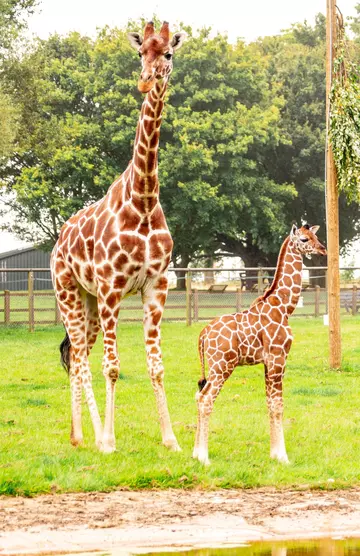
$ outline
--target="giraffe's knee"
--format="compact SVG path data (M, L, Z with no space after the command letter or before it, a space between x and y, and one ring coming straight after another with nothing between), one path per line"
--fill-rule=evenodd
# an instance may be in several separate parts
M112 359L114 360L104 362L103 369L103 374L105 378L106 379L110 379L111 383L115 383L118 379L120 371L120 361L117 359Z
M164 377L164 368L162 364L150 364L149 368L149 372L151 380L154 381L158 382L162 382Z
M105 369L103 372L104 375L106 379L110 379L111 382L114 383L118 380L119 374L119 368L117 367L110 367L112 368Z

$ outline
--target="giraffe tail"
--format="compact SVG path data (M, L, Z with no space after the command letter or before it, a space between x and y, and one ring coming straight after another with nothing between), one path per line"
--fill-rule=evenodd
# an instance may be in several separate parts
M69 374L70 368L70 354L71 344L69 336L67 332L66 331L66 335L60 345L60 361L62 365L68 374Z
M205 386L207 382L205 375L204 353L204 342L206 333L205 332L205 328L200 334L198 342L198 348L201 366L201 377L199 381L198 382L199 391L203 391L202 390Z

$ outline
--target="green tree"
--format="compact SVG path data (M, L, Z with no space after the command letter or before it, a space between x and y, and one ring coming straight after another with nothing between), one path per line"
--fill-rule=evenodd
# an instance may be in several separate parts
M18 37L26 26L26 19L33 11L36 4L36 0L0 0L0 76L4 70L3 65L4 59L8 58L11 50L16 46ZM3 84L1 79L0 86L0 158L7 156L11 151L16 136L18 116L18 112L10 95L5 92Z
M287 181L294 184L298 195L286 205L286 211L297 223L304 219L311 224L321 224L321 232L324 237L326 228L324 176L325 172L325 17L319 14L313 27L306 23L295 25L280 37L270 37L258 42L259 49L268 58L269 81L286 100L281 113L282 130L288 140L268 152L266 165L270 168L270 174L275 181ZM345 197L341 196L339 201L340 211L340 247L344 250L351 240L359 236L360 230L360 210L357 204L347 204ZM314 265L324 261L313 258Z
M223 237L236 238L250 234L265 250L281 239L284 201L295 194L292 186L276 183L266 175L262 162L262 152L266 144L277 144L283 140L279 131L280 102L274 99L266 82L266 71L260 56L250 51L240 41L234 48L220 35L211 39L207 30L194 37L188 28L189 38L183 54L177 58L162 130L160 156L161 197L175 241L174 259L177 264L186 265L198 256L211 255L224 245ZM32 51L20 61L12 62L7 71L8 79L16 85L17 101L22 108L19 148L12 158L13 164L3 166L1 177L12 197L11 206L19 216L13 230L23 237L53 243L63 221L80 207L101 197L117 174L125 169L130 157L141 98L135 87L140 65L128 43L124 30L104 29L94 41L74 33L64 38L53 36L47 41L38 41ZM273 230L277 239L269 239Z
M220 35L210 39L208 30L204 30L196 37L191 37L184 46L174 71L174 81L163 132L165 145L161 153L162 200L175 241L174 263L184 267L199 257L221 256L225 252L239 254L248 262L255 244L265 253L277 246L284 231L284 202L295 195L294 189L285 183L276 183L270 178L263 164L263 153L266 146L279 144L283 139L279 129L281 100L274 98L266 81L266 68L260 55L247 47L240 41L234 46L229 45L226 38ZM233 248L235 244L239 246L235 253Z
M180 267L225 254L240 255L248 266L275 264L280 243L294 221L321 224L325 233L324 182L325 79L324 70L324 18L319 15L314 26L296 25L279 37L267 37L248 46L241 41L231 46L224 35L212 37L207 29L195 34L187 27L188 40L176 57L162 126L159 163L162 202L175 242L173 262ZM9 203L17 216L14 229L21 237L53 245L63 221L81 207L102 197L115 177L125 169L131 156L135 130L142 98L136 88L140 65L128 42L125 29L104 28L95 40L73 33L66 37L54 36L46 41L37 40L22 58L7 61L5 74L8 90L12 90L20 113L17 147L0 170L0 179L10 197ZM359 208L341 199L341 241L343 246L358 234ZM142 24L131 22L128 27L133 30L141 28Z

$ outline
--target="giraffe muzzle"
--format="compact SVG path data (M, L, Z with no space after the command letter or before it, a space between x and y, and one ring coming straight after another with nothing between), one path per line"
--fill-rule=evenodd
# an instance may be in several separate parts
M155 76L153 71L148 71L144 70L141 74L140 78L138 82L138 88L140 92L146 93L150 91L153 87L156 81Z
M153 78L150 80L145 82L140 79L138 82L138 90L143 93L146 93L150 91L153 87L155 83L155 78Z

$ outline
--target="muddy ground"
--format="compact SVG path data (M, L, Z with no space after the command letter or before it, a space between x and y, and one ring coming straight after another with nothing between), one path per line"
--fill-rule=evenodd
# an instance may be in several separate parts
M147 552L156 550L237 545L246 541L260 540L326 537L338 538L360 536L360 488L341 491L280 491L273 489L201 491L170 490L162 491L118 491L110 493L90 493L41 496L33 499L0 497L0 554L14 554L87 551L94 550L121 552Z

